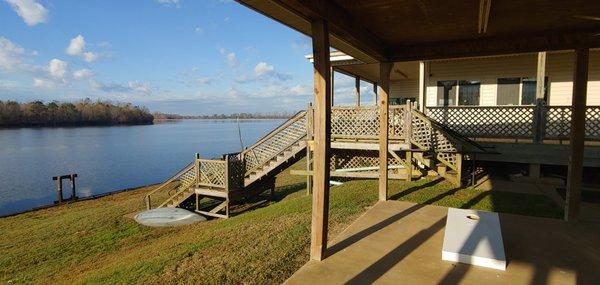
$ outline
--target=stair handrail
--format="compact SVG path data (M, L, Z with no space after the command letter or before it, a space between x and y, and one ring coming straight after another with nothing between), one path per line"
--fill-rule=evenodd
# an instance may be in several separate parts
M278 152L265 160L265 163L271 160L279 155L289 148L295 144L299 141L300 141L307 136L305 134L304 136L295 141L292 142L288 144ZM245 175L247 175L252 172L261 167L265 164L263 163L261 164L259 164L250 169L245 172Z
M166 205L176 197L180 194L188 190L190 188L184 188L178 191L174 194L172 195L168 198L162 203L156 208L160 208Z
M462 135L448 127L442 124L422 113L417 110L412 109L414 115L415 114L424 120L428 121L428 122L432 128L436 127L441 132L445 135L447 139L451 140L454 143L463 147L466 143L476 148L482 152L489 152L485 148L472 140ZM460 151L457 147L457 152L463 152L466 150L462 149Z
M261 144L268 139L272 137L298 120L307 112L304 110L302 110L296 113L296 114L273 130L253 144L245 149L245 150L241 152L242 157L246 155L248 152L253 151L254 148Z
M191 168L195 167L194 162L191 162L174 175L172 176L156 188L147 194L145 196L144 200L146 201L146 205L148 210L151 209L151 200L150 196L154 194L165 187L173 182L177 179L183 174L190 170L190 168Z

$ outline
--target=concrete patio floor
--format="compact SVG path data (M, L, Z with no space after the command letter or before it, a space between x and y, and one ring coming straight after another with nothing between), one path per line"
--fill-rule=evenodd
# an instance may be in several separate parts
M499 214L508 264L506 272L440 260L446 220L447 208L429 205L422 205L397 201L378 202L329 244L328 257L323 261L310 261L289 278L285 284L368 284L372 283L389 284L521 284L596 284L600 278L600 225L588 223L567 223L561 220L505 214Z

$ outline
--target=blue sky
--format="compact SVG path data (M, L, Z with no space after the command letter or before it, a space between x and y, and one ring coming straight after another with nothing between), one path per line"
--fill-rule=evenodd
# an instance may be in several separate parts
M303 109L312 97L312 66L303 56L311 52L310 38L232 1L220 0L186 1L182 0L109 1L105 0L71 1L47 0L0 0L0 95L0 100L17 100L70 101L87 98L133 103L146 106L155 111L185 114L207 114L218 113L292 111ZM336 77L336 94L339 103L352 102L351 87L354 81L341 75Z

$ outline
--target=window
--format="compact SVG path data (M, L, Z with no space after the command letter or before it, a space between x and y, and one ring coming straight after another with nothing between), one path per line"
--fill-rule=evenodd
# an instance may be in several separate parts
M497 105L519 105L519 95L521 78L517 77L515 78L499 78L497 81Z
M437 106L451 106L455 105L454 100L456 97L457 87L457 81L452 80L448 81L438 81L437 84L438 88L437 95Z
M514 77L516 78L499 78L497 81L497 105L531 105L535 104L536 92L537 86L536 78L532 77L526 78ZM548 87L548 77L545 77L544 88L544 100L547 101Z
M522 81L522 94L521 105L531 105L535 104L536 90L536 78L523 78Z
M480 91L480 81L468 81L462 80L459 82L458 95L458 105L479 105Z

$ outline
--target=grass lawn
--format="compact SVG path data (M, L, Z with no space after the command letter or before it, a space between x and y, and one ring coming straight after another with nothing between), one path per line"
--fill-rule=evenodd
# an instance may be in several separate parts
M267 203L226 220L215 220L177 228L149 228L136 224L128 215L144 209L143 196L151 188L144 188L101 198L37 211L0 219L0 283L94 283L117 284L140 283L235 283L270 284L281 283L308 260L310 231L311 199L305 195L304 178L289 175L287 171L279 175L275 202ZM470 189L455 189L444 181L421 180L411 183L390 181L392 199L447 206L469 208L559 218L563 212L544 196L503 192L494 193ZM356 180L332 188L330 204L330 237L337 234L377 201L377 181ZM296 164L294 168L303 168L304 164Z

